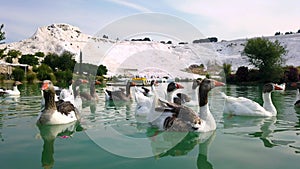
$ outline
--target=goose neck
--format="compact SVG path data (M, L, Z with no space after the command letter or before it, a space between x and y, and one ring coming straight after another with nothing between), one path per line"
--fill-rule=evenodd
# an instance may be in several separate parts
M13 91L18 91L18 90L17 86L13 86Z
M264 107L266 111L268 111L272 113L272 115L276 115L277 113L277 111L275 107L272 102L271 93L269 92L265 93L262 94L263 100L263 107Z
M170 91L172 92L167 92L167 99L166 97L167 101L172 102L173 102L173 97L174 91Z
M45 109L51 109L56 110L55 99L55 92L50 90L48 91L44 91L44 92L43 96L44 94L45 105Z

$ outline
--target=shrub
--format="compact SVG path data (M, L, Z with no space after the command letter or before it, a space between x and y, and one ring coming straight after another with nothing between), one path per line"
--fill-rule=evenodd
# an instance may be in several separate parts
M52 80L51 77L54 78L51 76L54 76L55 77L52 70L49 66L45 64L41 64L38 68L37 73L37 78L42 81L45 80Z
M29 71L27 74L26 78L28 83L33 83L37 76L35 72Z
M17 67L12 71L12 75L16 81L23 81L25 72L24 71L24 70L18 67Z
M242 66L240 67L239 67L236 73L236 80L239 82L247 82L248 80L248 76L249 70L248 72L248 67Z

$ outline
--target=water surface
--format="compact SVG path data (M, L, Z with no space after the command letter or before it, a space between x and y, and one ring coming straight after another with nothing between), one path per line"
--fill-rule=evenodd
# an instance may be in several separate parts
M146 124L137 122L134 112L136 105L134 101L127 104L119 104L105 103L103 89L96 88L100 98L99 102L84 102L82 113L82 119L80 123L59 126L45 127L36 126L35 122L40 109L40 103L41 97L38 85L22 85L20 86L21 97L0 97L0 166L4 169L26 168L30 169L41 168L70 168L75 169L90 168L144 168L177 168L201 168L205 169L214 168L226 169L239 168L247 169L260 168L268 169L295 168L299 167L300 143L300 110L295 109L293 105L296 94L296 90L288 90L284 92L277 92L272 95L274 104L278 111L277 117L269 118L245 117L231 117L222 115L223 101L218 91L223 91L227 94L233 96L243 96L262 103L260 86L240 86L228 85L221 88L216 88L209 94L210 109L217 122L217 131L205 134L187 133L160 133ZM186 87L184 92L188 93L195 99L195 93L191 89L191 83L182 83ZM197 110L197 105L191 108Z

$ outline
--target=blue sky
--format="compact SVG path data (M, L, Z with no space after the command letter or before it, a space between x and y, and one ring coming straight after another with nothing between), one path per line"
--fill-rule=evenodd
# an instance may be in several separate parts
M45 26L55 23L67 23L79 27L83 33L93 35L109 24L128 16L145 13L156 12L177 17L189 23L194 26L206 37L216 37L220 40L231 40L241 38L247 38L261 36L272 36L276 31L285 32L290 31L297 32L300 28L300 13L299 11L300 1L294 0L289 1L281 0L206 0L189 0L185 1L181 0L124 0L25 0L9 0L1 2L0 8L1 13L0 18L0 24L4 23L4 30L6 33L6 43L18 41L29 37L35 32L38 27ZM177 25L179 30L185 31L179 27L182 25ZM153 25L159 26L157 22Z

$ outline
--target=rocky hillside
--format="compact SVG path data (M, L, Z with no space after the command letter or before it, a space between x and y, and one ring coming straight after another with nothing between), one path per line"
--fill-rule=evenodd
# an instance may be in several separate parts
M190 77L189 73L183 72L191 65L198 65L203 64L205 69L210 73L220 71L223 63L231 64L233 69L236 69L240 66L249 66L246 57L241 55L247 39L243 39L210 43L182 44L163 44L158 42L148 41L120 41L110 40L106 38L95 38L89 35L82 33L79 28L73 26L68 24L52 24L52 25L41 27L29 38L21 41L8 44L4 44L0 45L0 49L4 48L20 50L24 54L33 54L37 52L49 53L48 52L60 53L65 50L69 51L75 54L75 58L78 62L80 50L89 53L87 62L94 64L105 64L108 68L110 74L122 74L127 69L140 71L148 67L157 67L173 73L177 77ZM282 35L266 37L273 41L278 40L287 47L288 53L285 57L286 65L300 66L300 34L292 34L290 35ZM99 56L95 50L100 50L101 46L106 46L105 49L109 49L104 56ZM86 46L92 41L96 42L91 49ZM83 53L84 58L87 55Z

